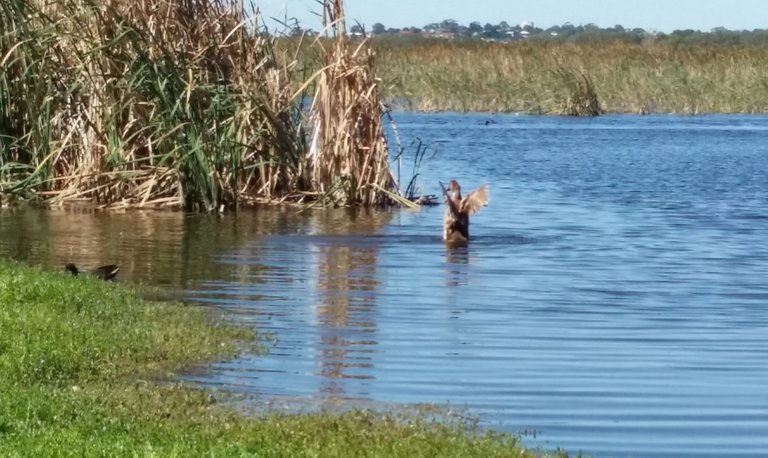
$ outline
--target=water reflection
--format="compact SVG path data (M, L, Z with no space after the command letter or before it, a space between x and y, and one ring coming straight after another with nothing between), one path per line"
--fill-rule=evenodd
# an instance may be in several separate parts
M261 302L277 299L273 291L304 289L293 306L302 307L308 297L311 301L311 316L316 328L316 342L310 346L315 352L312 373L322 379L317 395L326 398L362 398L368 393L361 383L371 378L376 341L377 297L381 280L377 270L381 239L377 234L392 218L391 212L265 207L228 215L210 215L137 211L107 214L76 209L44 211L40 210L5 210L0 213L0 257L12 258L54 270L61 269L67 261L86 269L111 261L120 265L119 281L200 291L201 282L220 288L228 288L227 300L237 304L237 312L251 314L264 307ZM284 312L264 309L259 312L284 317ZM277 325L280 338L285 337L285 326ZM356 384L348 394L348 384Z
M390 220L390 212L318 212L310 221L310 230L307 238L308 248L312 256L315 290L314 313L318 328L318 374L322 379L319 395L330 398L339 397L348 398L345 379L367 380L372 378L367 372L358 369L373 369L373 360L370 355L376 348L376 303L380 281L377 276L378 244L370 241L371 237ZM336 233L342 237L330 238L326 243L313 243L313 237ZM364 389L358 391L358 395L367 395Z
M494 130L473 127L472 114L415 115L401 129L438 140L442 146L440 162L425 170L424 182L435 183L461 171L462 181L493 183L495 200L474 219L471 245L447 250L440 238L442 208L384 213L263 208L234 215L192 215L136 212L114 215L55 212L0 212L0 254L59 269L70 259L87 267L114 261L124 266L120 279L183 288L185 297L224 311L232 319L275 337L268 355L245 354L189 378L204 385L247 393L276 407L316 407L328 400L353 400L352 406L429 403L465 406L488 426L513 432L540 431L529 443L600 456L675 457L764 456L768 446L765 382L768 378L768 307L768 219L764 218L768 178L765 117L604 117L589 120L500 116Z
M445 250L446 277L445 285L450 288L467 285L467 278L469 270L470 256L468 245L462 246L452 246L446 245Z
M85 269L109 263L118 264L121 268L118 278L125 281L182 288L191 286L203 278L211 280L229 278L230 272L212 263L211 259L220 252L235 246L240 246L252 239L267 234L295 231L305 219L294 209L270 209L266 211L244 211L237 214L221 215L186 214L178 212L133 211L107 214L75 208L49 210L3 210L0 214L0 256L24 261L51 269L61 269L69 261Z

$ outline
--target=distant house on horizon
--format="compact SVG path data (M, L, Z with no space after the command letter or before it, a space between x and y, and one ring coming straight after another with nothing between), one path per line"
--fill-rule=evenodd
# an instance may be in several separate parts
M430 38L451 39L455 38L455 33L449 31L441 30L430 29L426 30L422 33L422 36Z

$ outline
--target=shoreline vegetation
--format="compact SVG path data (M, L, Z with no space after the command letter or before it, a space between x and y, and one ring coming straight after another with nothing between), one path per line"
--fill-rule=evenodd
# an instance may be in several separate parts
M322 1L325 40L309 41L301 47L318 47L324 63L309 75L296 75L297 63L293 55L278 55L274 36L236 0L154 0L131 2L11 0L0 9L0 113L0 205L27 200L48 205L89 202L101 208L168 207L202 211L221 211L256 202L292 202L339 206L416 205L404 195L389 168L388 150L382 127L383 109L373 71L374 57L368 41L351 44L344 24L342 0ZM309 96L313 101L309 107L303 105Z
M535 26L533 22L485 24L476 21L466 25L448 19L420 27L388 28L382 23L374 23L368 32L379 57L377 70L383 82L383 94L399 109L426 111L508 112L534 114L593 115L603 113L639 114L768 113L768 83L765 78L768 67L768 29L732 30L718 27L706 32L687 29L666 33L638 28L628 29L620 25L604 28L591 24L576 25L569 23L543 28ZM310 29L304 30L297 23L290 31L291 35L317 35ZM350 30L354 37L365 36L364 26L356 23Z
M414 416L356 411L339 414L268 414L250 417L235 411L228 403L215 400L208 391L173 382L174 374L208 361L235 356L237 348L255 340L252 331L226 324L200 307L138 298L141 292L123 285L76 277L64 272L45 272L11 261L0 260L0 386L0 455L7 456L371 456L539 457L548 456L545 452L525 450L515 436L478 430L473 424L438 422ZM552 456L567 456L563 451Z
M635 31L613 30L598 33L588 27L570 39L523 39L491 41L468 38L407 38L376 34L370 37L347 33L341 0L324 0L321 4L324 28L322 34L293 37L271 33L236 0L210 1L152 0L136 3L127 2L13 0L0 10L0 108L0 207L25 202L47 205L85 204L101 209L166 208L213 212L259 203L293 203L332 206L418 206L412 178L396 176L391 169L400 170L404 146L388 144L384 132L389 115L387 104L396 110L547 114L591 117L605 113L768 113L768 46L761 45L764 33L717 33L704 40L695 34L673 34L663 39ZM508 30L500 25L490 32Z
M654 114L768 114L768 47L711 44L683 45L664 43L635 43L623 41L604 41L593 43L565 43L542 41L489 42L477 40L373 38L372 42L377 55L377 72L382 81L382 95L395 110L432 112L447 111L463 112L516 113L539 115Z

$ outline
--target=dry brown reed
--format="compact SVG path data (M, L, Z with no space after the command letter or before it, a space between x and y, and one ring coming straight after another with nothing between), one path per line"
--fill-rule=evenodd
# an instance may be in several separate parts
M142 2L69 0L60 2L22 1L16 17L28 13L31 19L23 27L17 26L1 48L7 62L2 79L8 87L3 117L13 125L3 146L4 162L29 166L26 182L16 182L17 190L38 193L53 203L81 197L105 205L172 205L209 210L234 203L241 195L272 197L292 189L302 152L300 136L287 134L296 128L291 121L291 92L285 83L288 69L277 64L271 53L269 39L255 31L240 3L234 0L146 0ZM6 14L5 20L13 24L14 11Z
M11 198L39 198L49 204L85 200L109 208L167 206L210 211L244 202L325 198L324 203L369 205L391 202L398 189L389 178L386 146L381 135L381 114L370 46L349 52L343 28L326 62L330 65L320 79L325 88L317 94L327 105L324 111L315 103L313 118L318 144L307 156L306 120L301 110L302 90L297 90L293 71L297 64L293 55L277 56L273 37L262 32L258 17L250 17L239 0L144 0L139 2L83 0L13 0L0 8L0 116L0 192ZM337 102L354 112L346 119L336 109ZM343 15L341 2L333 2L333 12L338 19ZM331 189L351 189L343 198Z
M599 116L602 112L594 84L589 76L580 71L575 71L559 70L557 73L562 81L562 85L565 89L565 93L562 97L562 107L560 113L567 116Z
M368 38L353 44L347 35L342 0L325 1L323 20L325 32L333 36L332 42L317 40L317 45L323 47L324 62L315 85L315 90L311 111L311 139L309 149L311 180L313 187L328 200L348 204L379 205L386 204L397 198L397 193L393 193L397 186L390 172L388 150L382 123L383 106L379 94L379 82L374 73L375 65L375 55Z

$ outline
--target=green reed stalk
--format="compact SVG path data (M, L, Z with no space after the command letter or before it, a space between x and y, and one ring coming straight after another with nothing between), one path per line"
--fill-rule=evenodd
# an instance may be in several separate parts
M297 94L291 53L274 48L275 39L263 33L238 0L150 0L143 2L76 0L45 2L41 0L14 0L0 6L0 23L6 32L0 38L0 184L2 193L22 197L34 196L50 203L86 200L108 207L168 205L210 211L247 202L291 198L298 200L321 194L317 189L342 178L334 174L327 183L309 179L312 172L329 164L310 162L307 157L306 123ZM391 190L380 178L369 178L371 164L364 162L352 175L362 191L344 204L381 204L384 200L376 186ZM382 162L376 163L377 172L386 175L388 167L385 147ZM380 110L369 114L380 117Z

